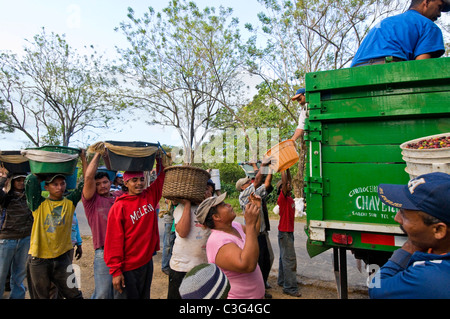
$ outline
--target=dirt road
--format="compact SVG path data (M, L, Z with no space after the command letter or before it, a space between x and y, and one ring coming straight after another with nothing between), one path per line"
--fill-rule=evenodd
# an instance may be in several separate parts
M83 236L83 254L82 258L74 263L80 266L81 278L81 289L85 298L90 298L93 292L94 288L93 261L94 254L91 236ZM333 299L338 298L337 292L334 284L329 282L317 280L311 280L301 277L298 279L304 283L299 287L302 294L301 299ZM151 288L151 299L167 299L168 277L161 270L161 253L159 252L154 258L154 273ZM283 294L282 289L277 284L276 277L276 273L271 273L269 280L271 287L267 292L273 296L273 299L299 299ZM359 289L349 290L349 298L354 299L368 299L367 292Z

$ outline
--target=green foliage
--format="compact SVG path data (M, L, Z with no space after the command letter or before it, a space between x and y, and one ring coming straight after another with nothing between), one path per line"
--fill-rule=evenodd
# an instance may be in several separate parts
M208 169L219 169L220 175L221 184L221 188L222 192L227 192L229 197L238 197L238 192L236 189L235 185L238 179L245 177L245 173L237 164L233 163L221 163L209 164L203 163L205 164L201 164L195 165L207 170Z
M193 2L181 1L170 1L167 7L157 14L152 7L140 18L136 17L133 9L129 8L128 13L129 23L121 23L119 30L125 35L129 43L128 48L118 49L124 63L114 69L133 85L132 89L123 89L121 95L130 101L129 105L148 110L152 117L148 123L174 127L182 138L184 151L187 156L185 162L192 162L192 154L201 144L212 127L212 122L218 113L220 106L227 106L230 98L236 95L242 84L237 77L239 73L239 65L243 64L240 54L240 36L237 19L231 17L232 9L208 7L201 9Z
M3 53L0 74L1 95L0 102L1 109L0 116L0 124L23 132L35 146L46 144L57 144L68 146L72 137L78 132L85 131L91 127L106 128L114 110L110 106L109 96L110 84L109 77L104 68L102 59L95 51L88 55L82 56L66 42L65 37L54 33L48 34L43 28L41 34L36 34L24 49L24 55L19 58L10 54Z
M258 90L258 93L249 104L241 108L236 114L247 123L249 127L260 128L274 128L279 130L280 134L280 139L284 140L290 137L295 129L296 118L294 115L296 106L292 103L289 104L293 111L291 112L282 106L277 100L273 98L274 90L282 91L283 90L282 86L276 83L270 83L263 82L257 86Z

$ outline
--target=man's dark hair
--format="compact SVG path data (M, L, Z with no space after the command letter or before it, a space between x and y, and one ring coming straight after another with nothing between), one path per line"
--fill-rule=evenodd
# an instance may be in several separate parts
M109 180L109 176L108 173L104 172L97 172L95 175L94 179L96 180L101 179L105 177L107 177Z
M424 212L420 212L420 216L421 216L423 221L425 225L430 226L434 224L443 223L450 227L450 224L442 221L439 219Z
M208 185L212 187L213 188L212 193L216 192L215 191L215 183L210 179L209 181L208 179L207 185L208 187Z
M410 9L411 9L419 5L425 1L430 2L436 1L434 0L411 0L411 4L409 8Z
M417 6L423 2L423 0L411 0L411 3L409 9L413 8Z

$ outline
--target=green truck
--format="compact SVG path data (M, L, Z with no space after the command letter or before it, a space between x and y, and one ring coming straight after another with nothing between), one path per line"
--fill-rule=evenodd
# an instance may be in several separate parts
M368 265L383 265L394 251L403 245L407 238L394 220L396 210L382 204L377 195L378 185L382 183L405 184L411 179L405 171L406 164L402 157L400 145L407 141L436 134L450 132L450 57L426 60L389 63L378 65L310 73L306 75L306 94L309 112L305 137L308 150L305 177L305 194L307 218L305 229L308 236L307 249L311 258L331 248L334 252L334 267L340 298L347 298L346 257L347 249Z

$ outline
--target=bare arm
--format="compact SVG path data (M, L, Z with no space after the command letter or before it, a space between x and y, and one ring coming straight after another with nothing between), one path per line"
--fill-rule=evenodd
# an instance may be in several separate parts
M188 236L190 232L191 220L191 202L188 200L182 200L181 204L185 205L184 206L183 212L181 217L177 224L176 223L175 228L178 234L181 238L184 238Z
M295 131L293 136L292 136L291 140L295 141L301 136L303 136L305 123L307 116L307 112L306 107L301 106L300 112L299 121L298 125Z
M416 57L415 60L419 60L430 59L434 57L430 54L428 53L426 54L422 54Z
M272 169L270 168L269 167L269 172L267 176L266 177L264 184L266 188L267 189L268 189L271 183L273 175L272 173Z
M255 189L259 188L265 181L264 178L264 176L267 172L269 164L270 166L271 160L274 158L270 157L267 157L262 160L261 166L257 173L255 177L254 184ZM256 168L257 170L257 167L255 163ZM271 180L270 178L269 185Z
M287 169L287 170L281 173L282 181L282 191L285 196L287 195L288 191L288 183L291 183L292 180L289 169Z
M292 140L296 141L299 137L303 135L304 131L303 129L296 129L293 136L292 136L291 140Z
M94 195L96 191L96 187L95 176L99 163L100 155L101 157L100 153L96 153L84 172L84 180L83 195L86 200L90 200Z

